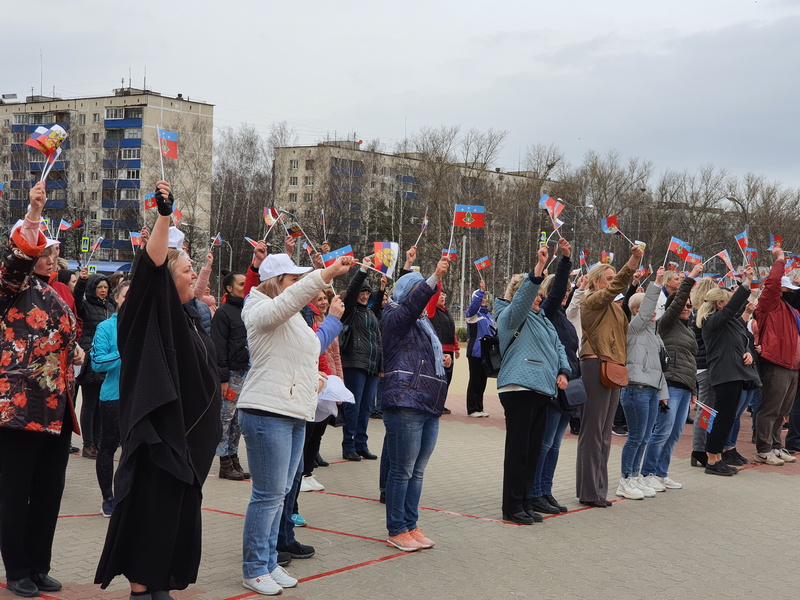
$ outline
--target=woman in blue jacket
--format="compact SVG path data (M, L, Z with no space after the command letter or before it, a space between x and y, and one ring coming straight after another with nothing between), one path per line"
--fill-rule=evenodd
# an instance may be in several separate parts
M118 313L114 313L111 317L97 325L91 353L92 367L96 372L105 374L99 396L99 403L102 433L96 463L96 473L103 499L102 512L104 517L110 518L114 508L113 487L113 465L114 455L120 443L119 420L119 382L121 363L117 342L117 319ZM118 311L122 307L131 281L123 281L115 288L113 295Z
M468 333L468 339L467 354L469 370L469 378L466 395L467 414L471 417L486 417L490 415L483 410L483 398L487 381L487 375L484 369L482 360L480 339L484 336L491 335L495 324L487 305L485 282L481 280L479 289L472 294L471 302L465 313Z
M528 525L542 520L542 516L531 508L529 493L533 484L545 429L548 405L561 389L566 389L570 369L564 348L553 325L539 309L537 298L549 252L545 245L537 253L538 261L532 272L522 278L518 287L511 286L506 298L510 303L498 304L496 309L499 341L503 354L497 385L500 400L505 412L506 426L502 506L504 519L517 523Z
M389 536L386 543L404 551L413 551L434 546L434 542L425 536L417 526L419 501L421 494L424 471L437 441L439 420L444 407L447 391L445 368L450 364L450 356L444 355L441 344L425 312L426 305L433 295L437 284L448 270L449 259L443 256L438 263L435 273L427 281L418 273L409 273L399 278L395 285L391 300L384 309L381 322L385 368L382 407L386 434L389 469L386 487L386 519Z

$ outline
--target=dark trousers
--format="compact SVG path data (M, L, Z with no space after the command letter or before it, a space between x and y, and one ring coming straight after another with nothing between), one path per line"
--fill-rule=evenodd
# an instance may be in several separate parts
M114 400L100 401L101 430L102 434L96 462L96 473L103 499L113 498L113 467L114 455L120 443L119 422L119 400Z
M319 452L322 438L329 422L329 417L318 423L312 422L306 422L306 434L304 446L304 462L303 475L311 475L315 467L316 456Z
M792 409L790 413L789 426L785 442L786 448L792 451L800 451L800 391L799 391L795 398Z
M380 378L376 375L369 375L365 369L348 368L344 370L344 383L348 390L354 394L355 404L343 403L341 407L346 419L343 429L343 438L342 445L343 453L362 451L368 451L368 439L367 430L369 423L371 410Z
M102 382L100 383L83 384L80 386L82 402L80 413L80 427L83 438L84 446L90 446L99 447L101 440L101 423L99 413L99 398Z
M467 413L470 414L483 411L483 397L487 382L487 376L480 358L468 356L469 376L466 397L466 401Z
M723 450L726 441L734 422L743 387L743 381L734 381L712 386L715 393L715 408L717 414L713 422L712 429L707 435L705 452L712 454L720 454Z
M760 374L763 385L761 404L758 411L758 417L755 429L756 439L756 451L760 454L766 454L774 449L779 449L783 447L781 436L784 417L791 413L798 386L798 372L761 360Z
M0 428L0 525L0 549L7 579L14 581L27 578L34 574L46 574L50 571L52 547L65 481L65 473L68 460L72 422L67 410L60 436L47 433Z
M526 391L500 392L499 397L505 413L506 431L504 461L502 510L504 514L511 515L522 511L529 492L534 482L537 463L543 442L549 398L531 390Z

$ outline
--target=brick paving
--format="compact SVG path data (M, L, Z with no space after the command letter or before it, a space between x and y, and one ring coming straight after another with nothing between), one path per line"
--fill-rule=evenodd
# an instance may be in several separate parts
M316 472L326 491L300 494L300 511L310 525L296 530L298 540L317 549L315 558L294 561L287 570L302 583L280 596L287 599L428 597L462 599L507 598L589 598L638 599L652 595L661 598L795 598L792 562L798 554L796 503L800 462L779 467L750 466L735 477L712 477L689 465L691 433L689 427L676 450L670 475L685 486L642 501L617 500L610 509L582 508L574 496L574 468L577 437L566 433L556 474L554 494L571 512L545 519L544 523L525 527L499 521L504 431L502 412L492 380L486 398L487 419L467 418L465 409L466 362L456 361L456 372L447 405L454 414L442 417L438 445L426 472L420 524L437 543L434 549L407 555L385 544L384 507L377 502L378 461L341 462L340 430L330 428L323 439L322 455L333 464ZM108 521L99 515L100 497L92 461L73 456L68 465L67 484L54 546L53 575L64 583L64 590L42 598L119 600L128 598L127 584L121 577L105 592L92 584ZM211 475L204 489L204 553L197 585L173 594L177 600L228 600L259 597L241 586L241 527L250 492L250 483L223 481ZM753 455L748 414L744 415L738 450L750 459ZM614 438L609 468L613 496L623 438ZM383 435L382 422L370 421L370 449L379 453ZM16 597L0 586L0 600Z

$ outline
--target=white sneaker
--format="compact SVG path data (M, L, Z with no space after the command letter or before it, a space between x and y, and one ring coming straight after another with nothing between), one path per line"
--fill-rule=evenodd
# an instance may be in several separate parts
M301 478L301 484L299 490L301 492L309 492L313 491L313 489L310 484L306 481L306 477Z
M631 478L621 478L616 492L616 496L634 500L642 500L644 496L643 492L631 482L634 480Z
M490 416L489 413L483 412L482 410L481 415L483 417L488 417Z
M476 411L476 412L471 413L467 416L474 418L480 418L488 415L480 411Z
M632 479L633 484L641 490L645 498L650 498L655 497L656 493L655 489L648 486L645 482L643 477L640 475Z
M777 450L773 450L773 452L778 458L782 460L786 463L792 463L797 462L797 457L793 456L787 449L783 448Z
M760 463L772 466L779 466L784 465L785 461L775 454L775 450L771 450L771 451L765 454L756 453L754 458L754 462Z
M275 582L279 585L284 588L289 588L297 586L298 580L292 577L283 567L277 565L276 569L271 572L270 575Z
M270 574L265 574L255 578L245 578L242 583L243 587L264 595L278 595L282 593L283 587L276 582Z
M644 478L644 484L651 488L656 492L665 492L667 488L665 486L660 479L661 478L651 475Z
M322 491L325 489L323 484L322 484L315 479L313 475L304 476L301 483L301 490L303 484L306 484L310 487L310 491Z
M663 477L664 478L659 478L661 483L665 488L670 489L680 489L684 486L680 483L676 482L667 476Z

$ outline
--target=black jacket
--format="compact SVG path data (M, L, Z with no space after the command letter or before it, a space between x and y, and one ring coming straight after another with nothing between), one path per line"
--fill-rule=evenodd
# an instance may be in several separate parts
M247 343L247 332L241 317L244 299L235 297L228 294L226 302L219 307L215 313L211 325L211 337L215 343L220 382L224 383L229 380L229 370L246 371L249 367L249 355Z
M657 331L663 342L669 358L669 365L664 374L668 384L677 383L696 392L696 373L698 366L696 358L698 354L698 341L694 331L687 321L681 321L680 316L689 298L690 293L696 281L688 276L682 282L673 299L657 323ZM705 361L705 347L703 357Z
M569 276L572 270L572 264L569 257L562 257L558 263L554 279L547 296L541 303L540 307L547 319L551 321L565 350L571 373L568 378L573 379L580 377L580 362L578 356L578 352L580 344L577 332L566 316L565 310L561 305L566 295L569 283Z
M75 302L78 315L83 321L82 334L79 343L85 352L90 352L97 325L112 316L116 311L115 304L110 294L104 299L100 299L96 294L97 285L104 280L108 284L108 278L100 274L94 274L85 279L78 278L74 293Z
M378 375L382 370L382 344L380 323L373 309L367 306L358 303L358 296L362 286L367 277L367 273L359 269L353 277L348 287L344 300L344 313L342 321L347 331L343 330L340 336L340 348L342 365L344 369L352 368L365 370L370 375Z

